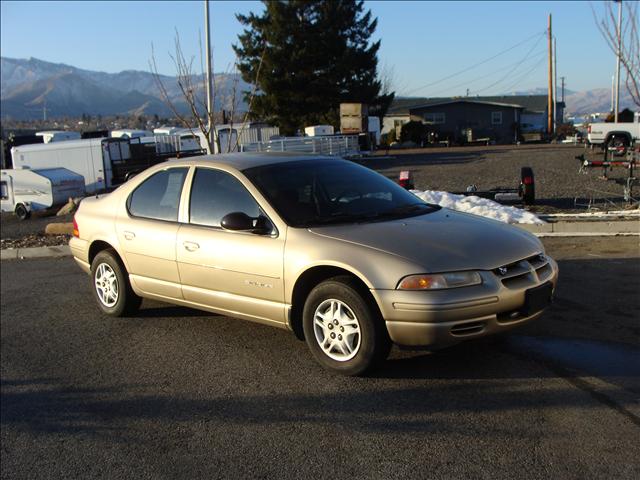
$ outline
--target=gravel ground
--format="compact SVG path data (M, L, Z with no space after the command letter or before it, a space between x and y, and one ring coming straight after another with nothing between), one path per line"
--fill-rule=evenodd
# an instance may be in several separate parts
M600 179L601 169L595 169L585 174L578 173L579 162L574 158L581 153L592 159L602 158L600 152L587 150L582 146L541 144L541 145L461 147L403 150L379 151L376 158L365 160L364 164L395 180L401 170L410 170L416 188L422 190L465 191L468 185L475 184L480 190L501 187L514 188L520 183L520 167L529 166L534 170L536 189L536 205L527 208L535 213L545 213L586 211L589 204L600 210L617 210L630 207L622 200L622 187L614 182ZM72 222L72 215L62 217L37 215L26 221L20 221L11 213L2 213L0 218L1 248L50 245L68 243L68 237L61 236L52 239L43 235L46 225L52 222ZM610 173L610 178L623 178L626 173L624 169L617 169ZM16 244L19 238L24 244ZM635 192L640 195L640 187Z
M530 208L535 212L551 213L559 211L585 211L589 203L601 209L617 209L628 208L622 198L622 187L614 182L600 179L602 169L594 169L586 174L578 173L579 161L574 158L582 153L592 159L601 159L602 155L598 150L590 151L581 146L544 144L538 145L435 148L398 151L390 150L388 155L394 157L368 160L363 163L396 181L401 170L410 170L416 189L424 190L465 191L468 185L474 184L481 190L502 187L514 188L520 183L520 167L527 166L533 167L536 190L536 205ZM616 169L609 174L610 178L624 178L626 170ZM383 156L387 155L386 151L379 151L376 155ZM635 194L640 193L640 189L636 189Z

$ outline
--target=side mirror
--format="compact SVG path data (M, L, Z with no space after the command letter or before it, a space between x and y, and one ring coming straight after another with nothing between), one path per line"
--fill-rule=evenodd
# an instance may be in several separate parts
M243 212L233 212L224 216L221 221L222 228L233 231L246 231L257 234L269 234L272 230L272 225L266 217L262 215L256 218L251 217Z

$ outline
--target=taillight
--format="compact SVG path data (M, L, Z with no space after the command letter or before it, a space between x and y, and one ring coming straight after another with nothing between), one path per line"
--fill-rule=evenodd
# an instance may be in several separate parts
M587 131L590 135L591 131L591 125L588 125L587 130Z
M532 185L533 183L533 178L529 176L523 178L523 184L528 185Z
M77 222L75 217L74 215L73 222L73 236L75 237L79 237L79 230Z

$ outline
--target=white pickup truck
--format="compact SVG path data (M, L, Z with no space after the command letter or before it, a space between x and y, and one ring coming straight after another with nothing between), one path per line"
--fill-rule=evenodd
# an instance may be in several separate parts
M640 140L640 117L638 113L634 113L634 122L626 123L593 123L588 126L588 140L591 145L599 145L607 149L615 150L622 154L626 152L627 148Z

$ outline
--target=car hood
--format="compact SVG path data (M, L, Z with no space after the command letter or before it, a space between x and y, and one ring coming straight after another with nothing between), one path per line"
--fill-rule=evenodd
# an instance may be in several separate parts
M405 258L422 266L426 272L437 272L467 270L490 270L543 252L543 246L536 237L522 229L479 216L462 213L443 208L433 213L395 220L344 225L315 227L308 230L314 234L371 248Z

